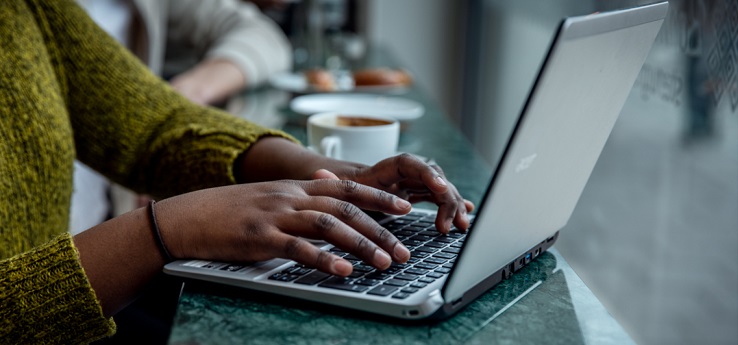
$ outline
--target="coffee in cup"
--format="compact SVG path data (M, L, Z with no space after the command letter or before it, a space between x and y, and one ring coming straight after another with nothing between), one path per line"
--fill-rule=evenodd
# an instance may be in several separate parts
M383 116L348 114L330 112L316 114L309 117L307 124L307 134L309 147L320 154L328 157L371 165L396 154L399 140L400 128L398 121L392 118Z

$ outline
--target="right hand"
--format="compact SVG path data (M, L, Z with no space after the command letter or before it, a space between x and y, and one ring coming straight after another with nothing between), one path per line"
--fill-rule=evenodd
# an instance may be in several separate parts
M289 259L335 275L345 276L353 272L351 263L327 251L322 251L303 238L325 240L380 269L387 269L392 261L405 262L411 257L408 249L394 236L364 213L361 209L400 215L410 211L411 205L406 201L392 194L351 181L323 180L303 181L283 180L271 182L245 184L201 190L163 200L155 205L157 218L163 240L173 257L238 262L249 262L280 258Z

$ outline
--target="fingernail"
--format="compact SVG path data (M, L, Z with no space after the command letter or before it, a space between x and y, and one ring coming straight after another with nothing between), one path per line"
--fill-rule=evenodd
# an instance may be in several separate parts
M391 259L388 254L381 250L382 249L376 249L374 255L374 264L378 266L385 267L389 266L391 263Z
M447 186L447 184L444 179L440 176L437 176L435 179L436 183L439 185L443 186Z
M333 264L333 270L336 274L344 276L351 274L353 267L350 263L342 259L336 259Z
M397 243L394 248L393 252L395 257L404 261L405 260L410 257L410 253L408 249L402 244L401 243Z
M407 201L403 199L397 197L395 203L397 207L403 209L411 207L411 204Z

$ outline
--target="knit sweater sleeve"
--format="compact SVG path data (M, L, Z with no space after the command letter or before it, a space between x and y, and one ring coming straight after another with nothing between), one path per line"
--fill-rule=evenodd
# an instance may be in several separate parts
M188 101L152 73L132 55L101 30L72 0L57 1L36 1L37 14L46 27L47 47L53 59L58 62L57 73L68 107L74 134L78 159L117 182L138 191L161 196L168 196L198 189L235 183L233 168L235 159L262 136L280 136L294 140L284 133L263 128L212 108L202 107Z
M114 334L115 328L113 321L104 317L100 306L96 301L94 292L82 269L76 249L69 234L64 234L32 251L6 259L0 260L0 343L9 343L24 344L33 343L58 344L85 343Z

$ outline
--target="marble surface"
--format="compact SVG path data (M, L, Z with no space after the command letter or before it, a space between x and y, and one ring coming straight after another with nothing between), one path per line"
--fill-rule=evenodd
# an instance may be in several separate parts
M209 283L189 281L184 284L169 341L170 344L407 344L485 344L494 343L517 344L543 343L552 344L627 344L633 342L555 249L540 256L526 267L482 296L452 318L436 323L414 323L378 317L328 306ZM449 179L467 199L479 204L492 170L440 109L416 87L399 96L420 101L426 108L424 116L410 124L402 133L399 150L432 159L440 165ZM246 93L227 104L226 109L237 116L268 126L281 128L305 142L304 116L288 111L289 93L267 88ZM434 207L424 204L419 207Z
M393 320L322 305L213 284L196 282L185 283L170 338L170 344L401 344L487 344L491 342L513 344L545 343L550 344L627 344L633 342L582 283L555 249L542 255L526 267L482 296L455 316L444 321L426 324Z

